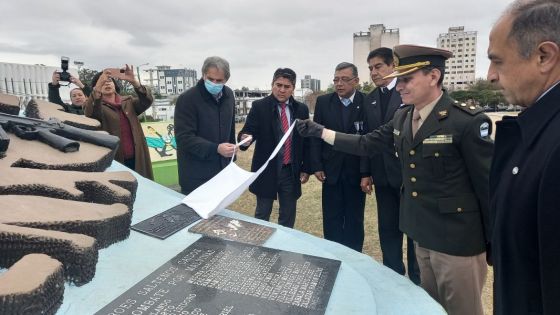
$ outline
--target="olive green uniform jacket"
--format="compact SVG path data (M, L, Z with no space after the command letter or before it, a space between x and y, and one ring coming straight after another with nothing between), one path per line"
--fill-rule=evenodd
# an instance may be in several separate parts
M369 157L384 150L392 150L399 158L402 170L403 182L401 189L400 219L399 226L401 230L417 242L419 246L447 254L459 256L472 256L484 252L490 236L489 211L489 173L493 149L493 142L490 137L492 129L491 120L483 113L481 108L456 103L445 93L419 129L415 137L412 136L411 121L413 106L402 106L395 114L393 120L366 135L360 136L337 133L333 149Z

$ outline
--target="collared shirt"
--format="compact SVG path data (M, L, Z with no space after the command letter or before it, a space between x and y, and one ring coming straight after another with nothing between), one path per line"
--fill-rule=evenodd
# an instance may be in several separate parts
M441 93L436 99L419 110L420 117L419 122L419 127L420 127L430 114L435 106L439 101L443 95L443 93Z
M286 112L288 123L291 124L291 113L289 103L290 105L289 99L285 102L286 106ZM279 117L281 120L281 111L282 109L281 102L278 101L277 106Z
M533 103L536 103L544 96L560 83L560 81L558 81L552 85L548 90L541 94L541 96Z
M389 90L391 90L395 87L397 82L397 78L393 78L393 80L386 86L384 87L387 88Z
M350 100L350 104L352 103L356 93L356 90L355 89L353 93L349 98L345 98ZM341 102L341 103L345 104L344 103L342 100L343 98L339 96L339 98ZM348 105L344 105L345 107L349 105L348 103Z

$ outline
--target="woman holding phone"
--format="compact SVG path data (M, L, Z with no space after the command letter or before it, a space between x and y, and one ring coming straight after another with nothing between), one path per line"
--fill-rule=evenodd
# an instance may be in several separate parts
M94 76L92 80L93 90L85 105L85 115L101 122L102 129L120 138L120 144L115 156L115 160L134 170L148 179L153 179L153 175L149 153L144 134L138 116L146 111L152 104L153 98L149 90L138 82L135 77L132 65L126 65L125 69L106 69ZM137 97L119 95L120 89L116 79L121 79L130 82L136 93Z

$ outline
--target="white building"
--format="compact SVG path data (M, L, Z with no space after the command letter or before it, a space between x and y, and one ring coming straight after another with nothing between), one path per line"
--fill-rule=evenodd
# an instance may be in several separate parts
M148 73L148 78L143 79L145 84L152 87L153 92L159 91L159 95L178 95L196 84L198 80L196 70L183 68L179 69L173 69L169 66L158 66L154 69L143 70Z
M0 93L12 94L21 98L22 102L26 103L31 98L44 99L48 99L48 83L52 81L52 75L55 70L62 71L58 67L41 65L34 65L10 63L6 63L0 62ZM61 87L60 93L62 100L69 100L69 89L75 86ZM76 69L69 69L73 76L78 76Z
M457 27L450 27L447 33L439 34L437 41L437 47L451 51L454 56L446 61L446 70L443 83L450 91L455 90L463 90L475 83L476 60L477 38L477 31L464 31L464 25Z
M242 90L234 90L235 98L235 113L236 117L246 117L250 110L254 101L261 99L271 94L270 90L266 91L242 89Z
M302 78L301 81L301 88L304 89L309 89L315 92L320 91L321 89L320 84L320 80L318 79L311 78L311 76L309 75L305 75L303 80Z
M155 120L166 121L173 121L174 117L175 105L172 105L169 99L165 98L166 99L155 99L151 107L152 112L152 116Z
M367 61L367 55L373 50L382 47L392 48L397 45L399 45L400 37L398 28L390 29L386 28L383 24L375 24L369 26L369 31L365 32L361 31L353 34L353 63L358 69L358 74L360 78L360 83L365 82L371 82Z

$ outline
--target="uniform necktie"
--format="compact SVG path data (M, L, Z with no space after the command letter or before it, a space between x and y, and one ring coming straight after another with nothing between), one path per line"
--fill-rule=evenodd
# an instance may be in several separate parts
M381 87L381 92L382 94L386 94L388 90L386 87Z
M284 153L283 160L282 164L289 164L291 159L291 136L289 136L286 140L284 144ZM286 109L286 103L281 103L281 119L282 129L283 133L286 133L289 128L289 123L287 118Z
M418 110L414 109L413 111L412 120L412 131L413 139L419 128L420 128L421 122L420 123L421 118L420 114Z

